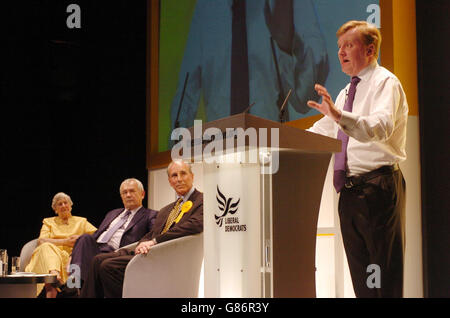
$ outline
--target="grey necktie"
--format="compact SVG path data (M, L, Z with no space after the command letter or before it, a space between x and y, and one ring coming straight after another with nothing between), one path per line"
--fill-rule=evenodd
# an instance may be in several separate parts
M127 211L114 225L113 227L110 227L106 233L100 241L97 242L102 243L108 243L111 238L117 230L123 226L126 222L128 218L131 213L131 211Z

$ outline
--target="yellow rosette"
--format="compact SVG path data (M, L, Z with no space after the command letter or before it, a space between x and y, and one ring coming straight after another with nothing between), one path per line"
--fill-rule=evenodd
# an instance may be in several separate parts
M178 216L175 220L174 222L177 223L180 221L184 214L188 212L192 207L193 206L193 202L189 200L182 205L180 214Z

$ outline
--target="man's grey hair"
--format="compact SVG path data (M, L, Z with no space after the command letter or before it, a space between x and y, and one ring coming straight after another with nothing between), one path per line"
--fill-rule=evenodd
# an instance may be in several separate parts
M176 159L174 160L168 165L167 170L167 174L169 177L169 171L171 167L175 164L182 164L182 163L187 165L188 167L189 172L192 174L192 172L191 163L180 159Z
M119 190L123 188L121 187L126 183L135 182L137 185L139 190L142 192L144 191L144 189L143 185L138 179L134 178L127 178L129 179L125 179L121 184Z

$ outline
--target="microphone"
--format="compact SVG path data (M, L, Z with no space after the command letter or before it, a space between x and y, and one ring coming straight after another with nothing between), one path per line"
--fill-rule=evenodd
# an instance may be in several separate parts
M286 120L284 118L285 110L285 105L286 105L289 98L291 94L292 90L293 89L290 89L280 109L279 113L279 117L280 123L282 123Z
M189 76L189 72L187 72L186 75L184 83L184 85L178 109L177 114L174 125L174 129L179 128L180 124L179 121L179 117L182 104L184 97L186 87Z
M282 108L284 104L283 105L284 89L282 83L279 67L276 53L274 41L272 37L270 38L272 53L272 55L274 62L276 73L279 90L278 98L277 101L277 105L280 111L279 115L280 115L280 122L282 122L285 120L281 118L282 115L284 117L285 110L281 111ZM287 114L287 117L289 117L289 114Z
M248 106L242 113L247 113L250 109L256 102L254 102Z

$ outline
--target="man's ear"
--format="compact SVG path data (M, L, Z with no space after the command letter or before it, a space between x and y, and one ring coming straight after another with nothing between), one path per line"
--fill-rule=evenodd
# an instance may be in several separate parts
M367 56L375 56L375 48L373 44L369 44L371 45L368 45L367 50Z

